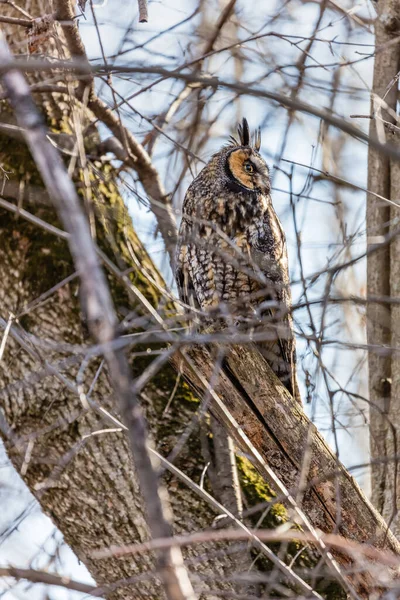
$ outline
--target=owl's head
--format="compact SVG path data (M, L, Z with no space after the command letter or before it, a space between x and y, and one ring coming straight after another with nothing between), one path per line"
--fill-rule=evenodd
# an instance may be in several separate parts
M225 148L224 158L225 162L225 172L227 176L229 187L235 191L259 192L266 194L270 193L270 180L268 168L264 160L259 153L261 142L261 137L260 130L255 132L253 138L251 138L248 121L244 118L242 122L238 127L238 138L231 137L230 142Z

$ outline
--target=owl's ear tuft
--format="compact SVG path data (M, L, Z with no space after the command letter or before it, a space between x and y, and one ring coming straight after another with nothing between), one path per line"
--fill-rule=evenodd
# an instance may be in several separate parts
M257 152L259 152L261 145L261 128L258 128L254 135L254 147Z
M238 137L230 136L227 144L224 148L237 147L252 147L258 152L261 146L261 130L260 128L254 133L253 138L251 138L249 126L247 119L243 118L242 122L237 126Z
M249 146L250 144L250 132L248 122L246 118L243 118L242 124L238 124L238 134L240 142L240 145L245 146Z

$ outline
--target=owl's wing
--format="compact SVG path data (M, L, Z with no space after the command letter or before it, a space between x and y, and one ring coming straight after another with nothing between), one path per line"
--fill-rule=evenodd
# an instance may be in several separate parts
M200 307L194 286L190 275L190 271L186 263L177 266L176 271L176 281L178 289L178 293L180 298L184 304L190 307L194 308L199 309ZM186 306L184 310L189 310Z
M178 246L177 252L176 267L175 274L178 291L179 296L182 302L186 305L185 310L190 312L190 308L200 309L200 304L196 292L195 285L192 276L193 275L191 266L188 258L190 254L190 244L185 243L183 236Z
M260 326L260 330L270 334L270 339L257 344L260 351L274 372L285 386L289 392L297 401L301 402L297 381L296 366L296 357L295 340L293 330L291 317L287 315L280 320L276 319L277 311L270 309L264 312L265 322Z
M299 392L296 369L296 352L295 341L292 323L292 319L284 318L284 324L286 331L283 335L279 336L279 330L278 333L278 340L280 364L278 366L278 370L277 375L294 398L301 403L300 390Z
M266 341L258 344L260 350L272 369L294 398L301 403L301 399L297 380L295 339L293 329L293 322L291 314L291 296L289 282L288 262L285 236L278 218L271 206L265 225L265 237L258 240L251 252L252 259L259 267L270 284L270 289L266 291L265 300L276 300L282 310L282 319L277 318L280 309L267 309L264 313L267 322L264 327L271 331L271 341Z

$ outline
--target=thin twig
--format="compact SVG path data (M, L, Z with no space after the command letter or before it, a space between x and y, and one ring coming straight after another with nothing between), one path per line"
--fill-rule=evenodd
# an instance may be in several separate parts
M103 559L111 557L119 557L129 554L133 555L151 551L155 549L171 546L176 543L181 546L226 540L245 540L252 536L262 541L271 543L281 541L294 541L294 540L316 544L318 541L347 553L351 556L358 555L380 563L385 566L399 568L399 558L390 552L378 549L372 546L355 542L337 534L321 534L317 539L309 532L294 530L287 531L280 529L265 530L259 529L248 529L244 525L242 529L211 530L176 536L172 538L152 540L148 542L123 546L116 546L92 552L92 556L97 559Z
M359 140L365 142L383 154L395 158L400 159L400 150L392 144L383 144L375 137L369 136L349 123L343 118L298 99L293 99L286 95L268 89L255 87L247 83L242 83L227 81L215 76L182 72L186 65L173 70L169 70L159 66L123 66L113 65L109 67L99 66L91 66L84 61L80 60L46 62L41 60L32 59L28 61L23 60L11 61L6 69L20 68L27 72L46 71L50 69L74 69L82 73L130 73L159 75L164 79L176 79L198 84L215 89L224 88L245 95L272 100L288 108L312 115L328 123Z
M42 584L57 586L95 596L96 586L79 582L72 580L67 577L44 571L40 571L33 569L25 569L11 566L9 567L0 567L0 577L11 577L17 580L23 579L35 583L44 583Z

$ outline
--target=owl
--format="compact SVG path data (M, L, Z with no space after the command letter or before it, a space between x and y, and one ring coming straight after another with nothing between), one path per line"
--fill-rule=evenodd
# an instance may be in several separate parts
M196 308L198 313L220 321L224 319L240 328L262 333L262 340L256 344L273 370L294 398L301 402L297 383L295 343L291 312L291 297L285 236L271 200L269 170L260 153L261 137L259 131L251 138L247 120L243 119L242 124L238 126L238 138L231 137L228 144L215 154L188 188L183 204L176 259L176 279L180 297L187 309Z

